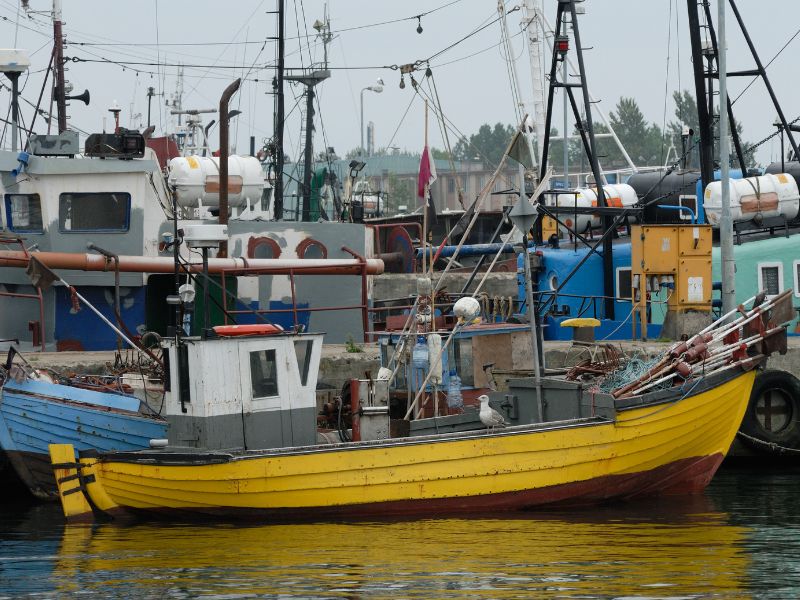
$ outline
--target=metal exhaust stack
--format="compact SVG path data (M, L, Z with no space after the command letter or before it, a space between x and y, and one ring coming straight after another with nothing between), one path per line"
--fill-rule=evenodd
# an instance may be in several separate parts
M219 109L220 123L220 168L219 214L218 219L219 224L228 225L228 168L229 146L229 123L228 108L229 100L239 88L241 83L241 77L228 86L223 93L220 99ZM221 242L217 256L220 258L227 258L227 252L228 248L227 241Z

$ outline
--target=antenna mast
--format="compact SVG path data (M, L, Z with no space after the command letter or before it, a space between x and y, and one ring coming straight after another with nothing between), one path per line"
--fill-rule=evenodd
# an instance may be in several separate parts
M55 85L55 93L57 108L57 112L58 128L59 134L67 130L66 98L64 69L63 48L64 42L61 17L62 18L61 0L53 0L53 13L54 51Z

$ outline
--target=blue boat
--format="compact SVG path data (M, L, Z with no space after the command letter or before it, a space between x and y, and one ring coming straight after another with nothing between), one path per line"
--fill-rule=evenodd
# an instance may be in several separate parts
M115 451L147 449L151 439L166 438L167 423L156 414L145 414L138 398L120 393L94 390L29 378L20 381L9 376L0 389L0 445L14 471L34 496L41 499L57 498L56 485L50 464L48 445L54 443L70 443L82 450Z

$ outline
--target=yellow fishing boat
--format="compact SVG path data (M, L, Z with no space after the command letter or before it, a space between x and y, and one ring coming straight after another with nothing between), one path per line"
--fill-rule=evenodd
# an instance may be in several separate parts
M644 395L603 415L509 427L500 431L472 431L337 444L294 447L259 451L190 453L145 451L82 458L76 463L72 446L50 447L67 517L86 515L92 510L113 514L167 513L180 517L205 514L273 519L316 519L332 516L356 517L404 514L433 514L526 508L550 504L581 504L653 494L697 492L707 485L731 445L747 405L755 373L730 370L699 382L688 394L677 390Z
M756 371L773 347L785 348L785 328L770 325L770 301L764 301L730 323L720 320L641 368L634 364L635 376L618 366L604 378L564 379L535 377L509 380L507 389L482 398L480 412L470 407L459 413L412 420L398 417L412 413L413 404L393 405L388 378L353 380L349 386L351 426L325 432L317 430L318 407L315 394L322 336L272 331L262 335L165 340L168 371L164 410L169 426L169 440L160 440L152 450L107 453L83 452L78 457L70 444L49 447L62 504L67 518L89 517L94 513L191 517L214 515L235 518L304 520L337 517L357 518L409 514L434 515L529 508L546 505L580 505L649 495L698 492L708 484L730 447L748 404ZM441 354L432 357L430 374L441 367ZM760 332L741 338L755 323ZM426 395L422 382L417 398Z

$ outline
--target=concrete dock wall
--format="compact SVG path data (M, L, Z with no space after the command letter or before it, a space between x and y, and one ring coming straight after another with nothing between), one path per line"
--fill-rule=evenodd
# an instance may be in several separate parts
M362 352L349 352L345 344L326 344L323 348L319 381L322 386L341 391L342 385L351 378L361 378L369 371L375 377L380 363L378 344L362 344L356 345ZM34 367L48 367L65 374L71 373L88 374L108 374L114 360L114 352L59 352L57 353L29 353L24 356ZM587 356L586 351L574 346L569 342L545 342L545 360L547 368L560 368L573 365ZM800 378L800 337L789 337L789 349L786 355L775 355L769 359L768 368L785 370ZM612 343L628 355L634 354L644 358L657 356L669 347L670 343L664 342L637 342L623 341Z

